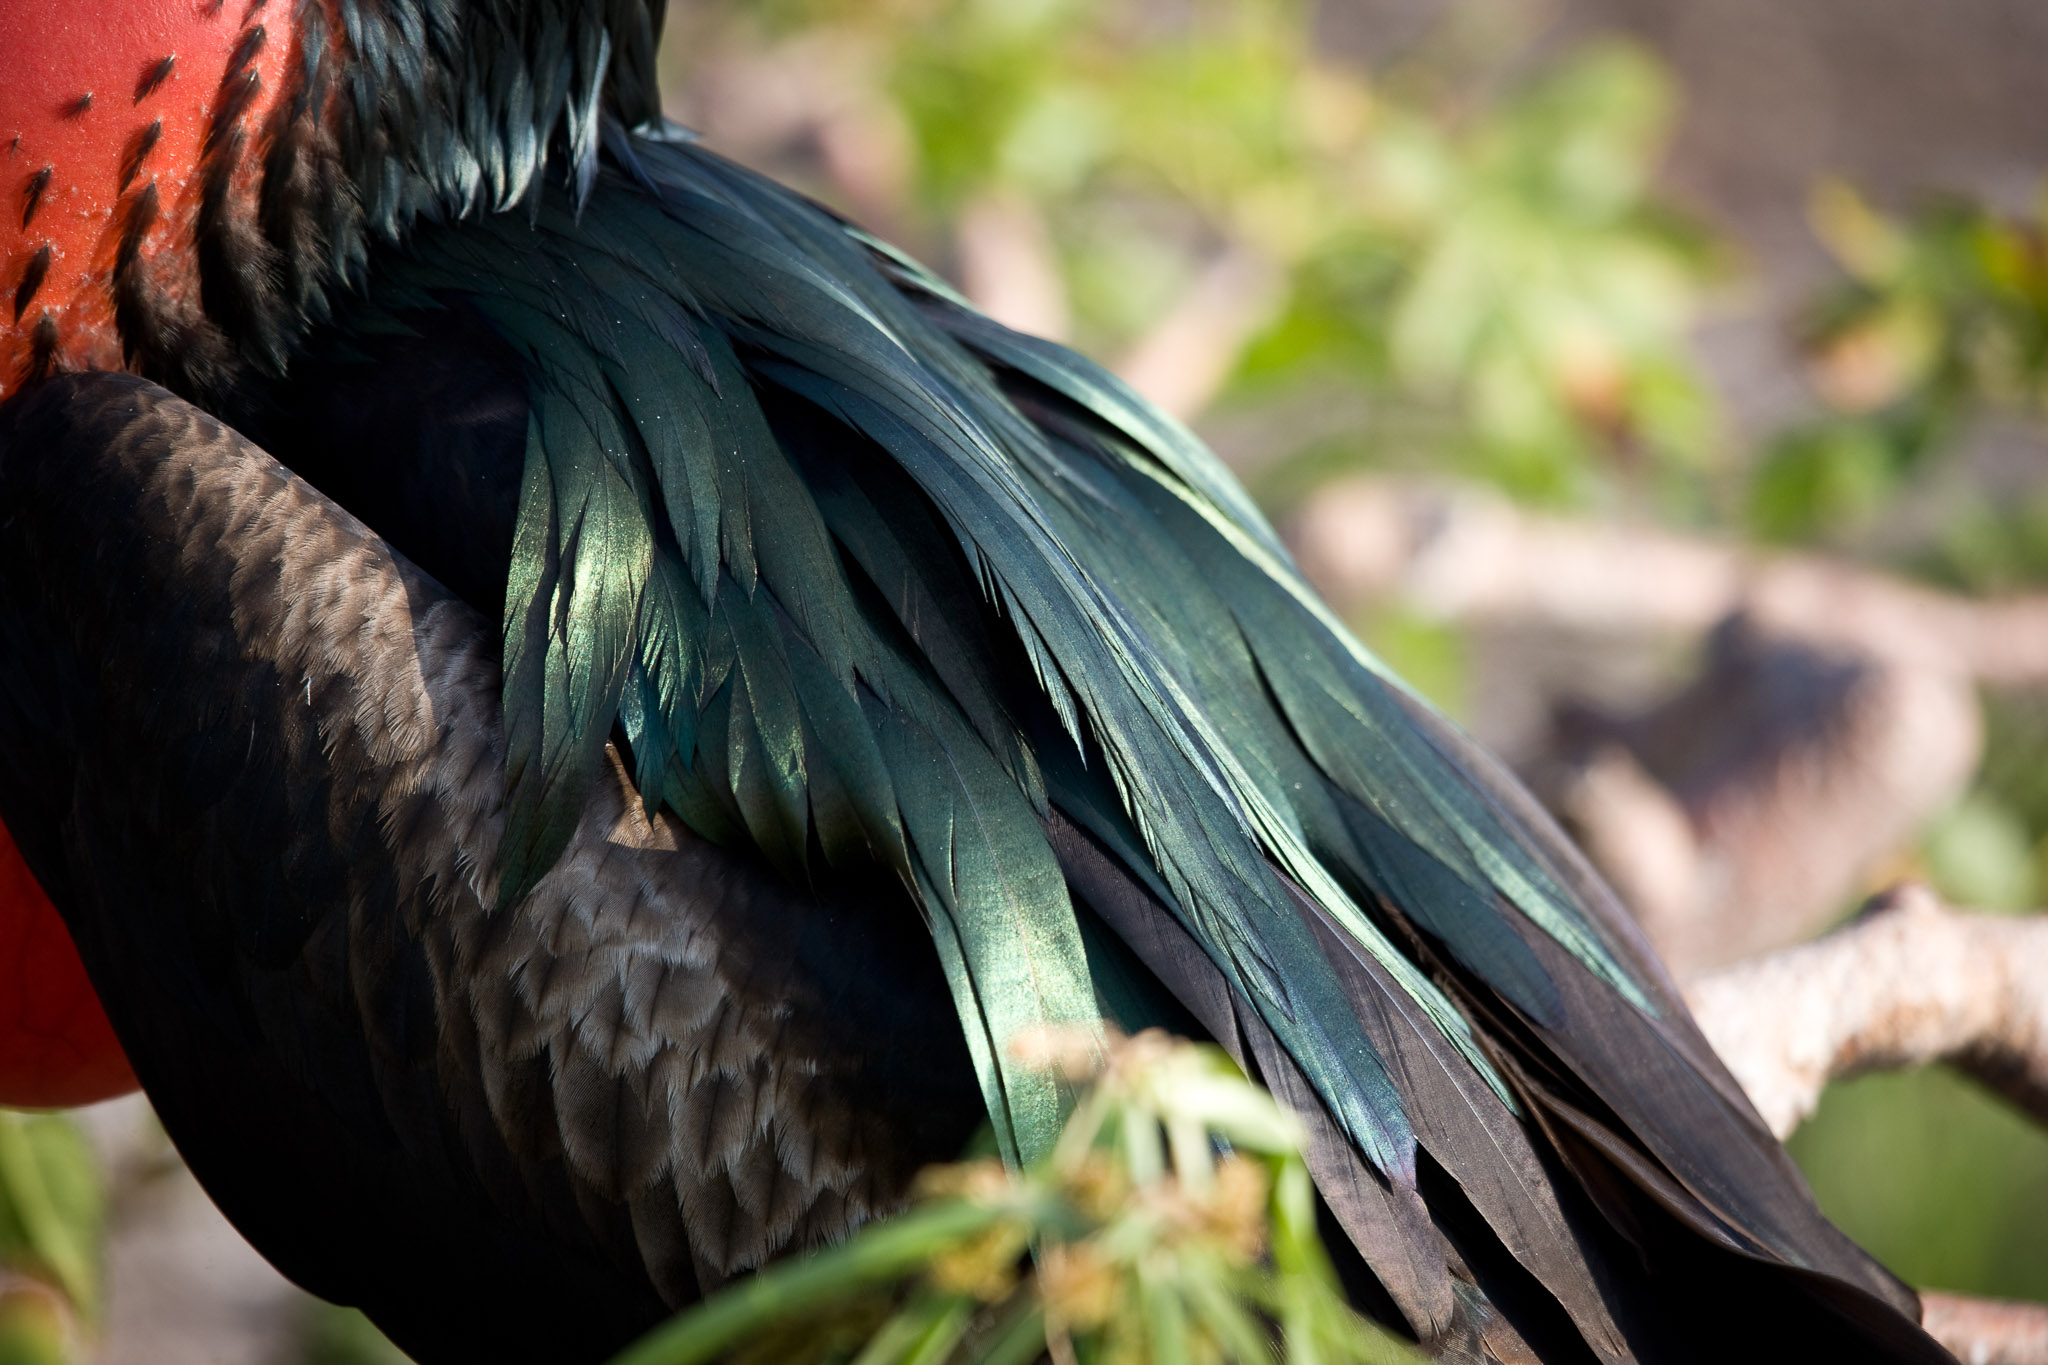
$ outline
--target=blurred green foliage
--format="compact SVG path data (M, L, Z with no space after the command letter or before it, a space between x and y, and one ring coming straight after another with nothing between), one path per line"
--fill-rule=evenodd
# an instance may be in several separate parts
M308 1298L300 1326L300 1344L294 1365L406 1365L409 1359L378 1330L360 1311Z
M1469 714L1469 649L1465 633L1449 623L1417 614L1394 603L1375 609L1354 623L1363 642L1393 671L1443 713L1458 721Z
M716 1359L742 1365L1025 1365L1046 1356L1063 1365L1145 1365L1149 1362L1400 1365L1421 1357L1348 1309L1316 1232L1315 1202L1297 1121L1213 1046L1197 1046L1154 1032L1112 1042L1105 1067L1086 1036L1042 1039L1040 1060L1077 1082L1094 1077L1051 1152L1019 1173L992 1158L926 1171L914 1207L825 1252L763 1271L658 1329L615 1360L614 1365L695 1365Z
M72 1120L59 1114L17 1114L0 1109L0 1365L61 1365L89 1335L100 1303L100 1250L104 1224L104 1203L95 1156Z
M1942 896L1953 903L1989 910L2026 911L2039 905L2035 842L2024 819L2014 807L1981 787L1970 792L1929 826L1921 842L1929 878Z
M943 258L947 226L977 201L1023 202L1044 219L1083 348L1113 360L1160 324L1215 260L1236 252L1271 266L1284 281L1270 324L1230 344L1234 402L1333 382L1371 399L1371 416L1338 442L1348 463L1399 460L1460 468L1552 502L1599 498L1614 478L1693 497L1715 448L1718 420L1685 341L1716 256L1708 238L1660 203L1651 184L1674 104L1664 71L1634 46L1600 41L1476 103L1472 63L1455 52L1418 60L1391 82L1317 55L1310 5L1294 0L1201 0L1177 6L1098 0L780 0L763 10L737 6L726 21L766 42L795 30L878 54L873 80L906 131L913 156L901 218ZM671 46L712 62L726 49L710 42Z
M1879 519L1932 464L1951 454L1987 412L2039 418L2048 406L2048 218L2010 218L1963 201L1939 200L1905 221L1885 217L1844 183L1825 182L1814 191L1810 216L1817 234L1843 268L1843 281L1813 306L1804 339L1812 385L1826 414L1786 433L1765 453L1752 486L1751 525L1769 539L1846 543ZM1958 506L1922 558L1922 571L1968 590L1998 590L2041 581L2048 568L2048 499L2037 489L2015 502L1980 492Z
M1377 398L1359 458L1421 460L1491 479L1518 494L1550 501L1583 501L1601 494L1600 481L1644 470L1669 476L1697 474L1709 452L1714 423L1683 346L1708 256L1699 239L1649 202L1647 178L1670 111L1669 92L1661 71L1634 48L1604 44L1584 51L1500 102L1457 122L1385 102L1359 135L1360 192L1348 215L1301 260L1286 311L1246 355L1240 386L1281 383L1296 367L1364 387Z
M2048 1301L2048 1144L2039 1128L1968 1080L1939 1067L1904 1073L1867 1076L1829 1086L1816 1115L1795 1132L1787 1145L1810 1179L1823 1209L1899 1276L1920 1287Z
M1922 837L1920 851L1925 877L1952 903L1988 910L2031 911L2048 899L2048 694L2037 692L1991 692L1983 697L1985 733L1984 754L1974 787L1956 805L1932 822Z
M1980 777L1979 794L2009 810L2012 818L2032 841L2027 853L2032 865L2032 880L2037 897L2048 896L2048 760L2048 695L1992 695L1986 701L1986 750Z
M693 6L689 39L670 44L671 86L688 90L706 66L796 41L865 55L837 69L905 148L883 211L918 250L944 264L973 205L994 200L1036 214L1050 240L1077 344L1113 362L1173 315L1219 258L1237 251L1272 265L1283 282L1263 324L1230 341L1224 409L1303 391L1343 394L1361 413L1340 432L1312 434L1296 449L1280 423L1256 473L1267 494L1285 496L1345 467L1419 466L1489 479L1521 497L1581 506L1626 503L1672 520L1785 542L1868 550L1868 535L1988 411L2038 416L2048 389L2048 259L2042 219L2011 219L1953 199L1896 220L1837 182L1817 187L1809 216L1842 275L1807 311L1808 416L1741 449L1689 342L1740 255L1661 195L1655 179L1679 97L1667 72L1641 48L1602 38L1533 61L1515 7L1483 2L1458 7L1442 35L1382 71L1321 53L1308 0L778 0ZM2048 492L1961 499L1904 567L1971 588L2010 587L2048 577ZM813 189L845 199L828 176Z

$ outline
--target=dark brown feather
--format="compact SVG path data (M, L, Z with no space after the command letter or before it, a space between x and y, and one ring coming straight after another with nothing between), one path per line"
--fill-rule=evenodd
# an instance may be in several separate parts
M979 1095L924 928L900 890L856 881L828 900L794 892L641 806L615 756L560 866L516 906L493 913L495 848L502 822L495 630L300 479L199 411L128 375L52 379L0 411L0 812L66 916L136 1067L179 1147L228 1215L290 1275L329 1298L362 1304L405 1346L427 1360L596 1361L710 1280L843 1232L896 1202L919 1165L955 1154L981 1117Z

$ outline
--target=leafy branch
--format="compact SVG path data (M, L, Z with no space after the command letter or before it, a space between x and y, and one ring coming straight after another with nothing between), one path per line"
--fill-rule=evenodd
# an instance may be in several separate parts
M1222 1051L1150 1032L1117 1042L1049 1154L1020 1172L989 1158L931 1169L921 1179L912 1209L873 1225L842 1246L765 1270L659 1328L616 1359L612 1365L689 1365L717 1359L761 1365L952 1365L1020 1365L1048 1354L1056 1365L1284 1361L1288 1365L1394 1365L1417 1358L1405 1346L1349 1310L1317 1234L1312 1183L1300 1156L1297 1120L1239 1073ZM1034 1061L1078 1081L1088 1077L1090 1048L1047 1034L1033 1041Z

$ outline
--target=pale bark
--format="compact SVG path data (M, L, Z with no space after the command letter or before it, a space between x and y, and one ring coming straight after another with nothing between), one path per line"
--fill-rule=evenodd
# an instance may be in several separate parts
M1957 1356L1960 1365L2048 1365L2048 1304L1978 1299L1932 1292L1923 1294L1923 1324L1927 1331Z
M1686 996L1703 1031L1776 1134L1786 1136L1812 1112L1827 1081L1859 1072L1947 1062L1968 1072L2039 1121L2048 1122L2048 915L2006 916L1960 913L1943 907L1925 887L1906 886L1887 894L1857 921L1819 940L1729 968L1692 983Z
M1459 621L1505 620L1588 632L1697 634L1740 611L1765 630L1898 663L2010 686L2048 680L2048 594L1978 601L1810 555L1765 555L1731 544L1641 527L1562 519L1517 509L1497 495L1474 488L1376 477L1334 481L1309 499L1290 522L1290 540L1307 575L1338 608L1363 599L1397 597L1426 614Z
M1042 214L1030 200L1018 194L994 192L975 198L962 209L954 234L962 291L985 314L1013 329L1058 341L1067 340L1071 321L1067 291L1050 233Z
M2040 1122L2048 1122L2048 914L2017 917L1961 913L1945 907L1924 887L1909 884L1880 897L1857 921L1814 942L1731 967L1696 981L1685 991L1696 1020L1772 1129L1782 1139L1812 1113L1828 1080L1862 1072L1944 1062L1963 1068ZM2048 1365L2048 1304L1987 1300L1929 1291L1923 1295L1923 1325L1965 1365Z
M1245 247L1231 246L1213 259L1199 272L1169 311L1112 366L1137 391L1174 416L1187 419L1200 412L1224 386L1246 346L1271 319L1284 299L1285 275L1272 261Z
M1861 660L1816 657L1803 649L1736 643L1718 635L1707 668L1682 691L1635 715L1611 719L1603 736L1582 717L1573 738L1559 737L1555 759L1543 773L1545 794L1636 916L1668 965L1684 978L1808 939L1835 918L1843 904L1871 885L1872 872L1966 790L1981 753L1982 716L1973 685L1955 676Z

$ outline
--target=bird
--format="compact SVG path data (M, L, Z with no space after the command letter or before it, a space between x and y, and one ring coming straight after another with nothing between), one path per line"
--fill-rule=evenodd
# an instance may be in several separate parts
M1087 359L994 323L919 263L823 206L721 157L663 116L655 69L662 0L0 0L0 155L7 183L0 386L0 980L37 983L0 1012L0 1102L60 1104L139 1082L185 1161L230 1221L291 1280L368 1316L419 1362L600 1362L663 1318L777 1259L831 1244L904 1205L915 1174L987 1133L1013 1165L1046 1151L1075 1096L1015 1046L1032 1031L1166 1030L1215 1043L1302 1118L1324 1236L1352 1302L1446 1361L1948 1360L1919 1326L1916 1296L1833 1226L1708 1044L1629 916L1516 779L1384 668L1316 598L1247 494L1197 439Z

